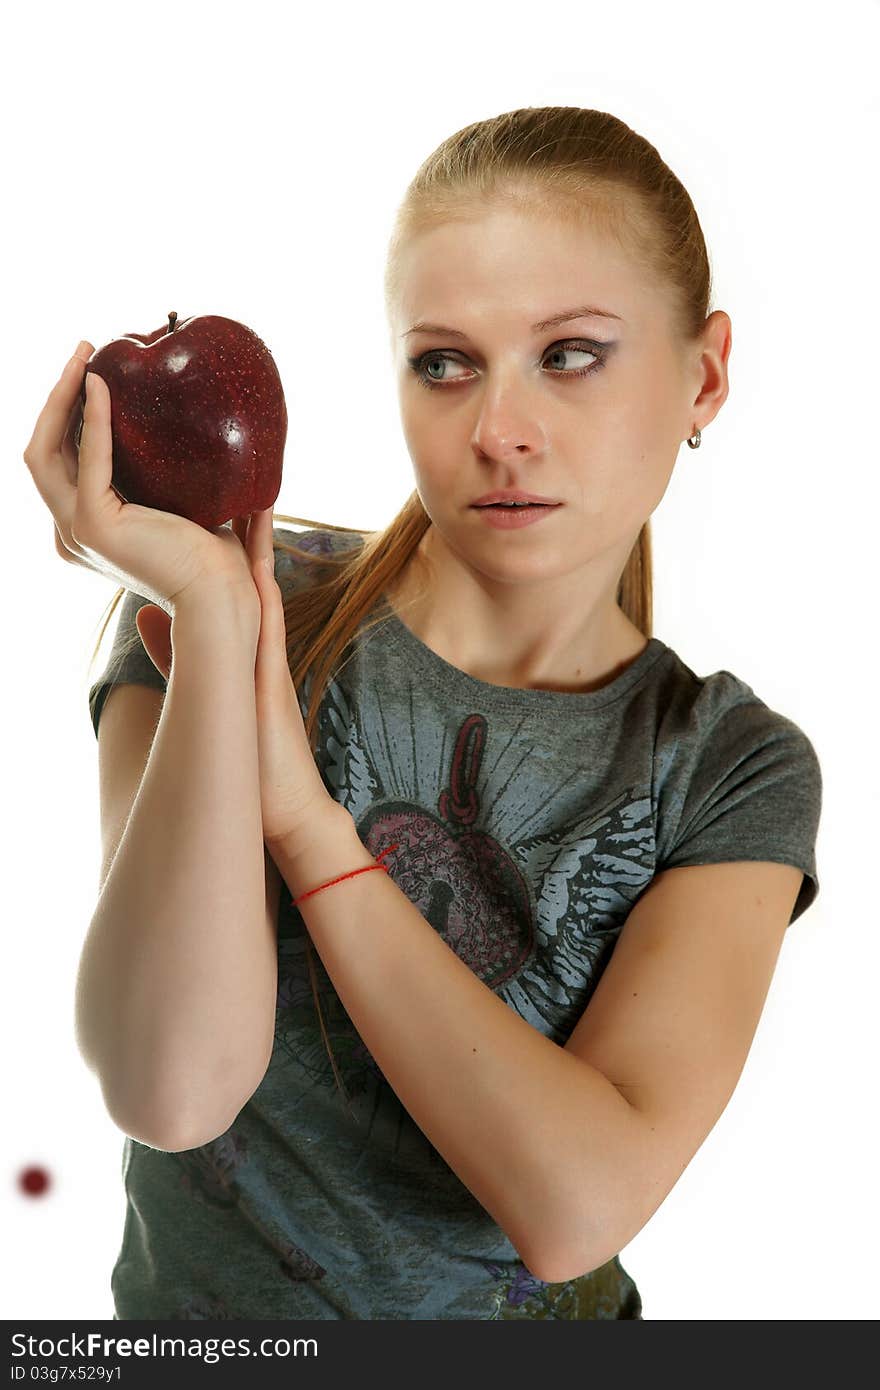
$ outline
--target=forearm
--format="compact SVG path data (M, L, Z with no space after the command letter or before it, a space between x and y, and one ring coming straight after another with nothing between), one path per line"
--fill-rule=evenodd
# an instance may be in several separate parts
M631 1157L639 1152L642 1120L602 1073L530 1027L469 969L384 871L359 874L307 898L298 907L339 997L378 1066L417 1125L511 1240L533 1275L551 1282L585 1272L606 1260L607 1232L615 1226L610 1206L619 1197ZM351 816L329 815L323 834L315 834L305 853L281 842L269 848L294 898L338 875L377 862L359 839ZM583 1250L584 1268L574 1269Z
M210 1114L221 1118L253 1081L271 1050L277 982L277 944L265 928L265 883L254 678L255 638L232 600L219 595L212 608L179 609L172 622L173 663L162 713L138 794L99 899L82 952L76 995L77 1030L83 1052L98 1072L110 1113L127 1130L176 1139Z

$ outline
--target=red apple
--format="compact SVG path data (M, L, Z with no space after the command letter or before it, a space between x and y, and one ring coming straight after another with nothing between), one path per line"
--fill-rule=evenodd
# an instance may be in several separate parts
M84 373L81 396L84 407L86 373L94 371L107 383L111 398L113 467L112 486L122 500L177 514L210 529L273 505L279 493L287 428L287 411L280 376L267 345L245 324L223 316L199 315L180 321L172 311L166 325L147 335L132 333L112 340L92 354Z

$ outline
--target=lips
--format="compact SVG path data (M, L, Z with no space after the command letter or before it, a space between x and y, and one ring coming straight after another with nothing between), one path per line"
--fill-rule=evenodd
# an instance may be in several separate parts
M477 510L494 514L484 518L486 524L492 528L506 532L530 527L542 519L543 514L559 509L560 504L550 505L529 504L522 506L508 506L497 504L491 504L472 507Z
M498 490L484 494L471 505L477 507L502 503L551 506L562 505L553 499L534 494L529 494L522 491L510 489L511 490Z

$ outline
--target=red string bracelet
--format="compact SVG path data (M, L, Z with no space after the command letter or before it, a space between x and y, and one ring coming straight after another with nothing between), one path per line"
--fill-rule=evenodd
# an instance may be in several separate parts
M389 872L387 865L378 862L372 865L363 867L351 872L330 880L293 900L293 905L296 905L309 897L325 888L362 873L378 869ZM394 844L389 846L378 855L376 859L381 860L389 853L398 848L400 844Z

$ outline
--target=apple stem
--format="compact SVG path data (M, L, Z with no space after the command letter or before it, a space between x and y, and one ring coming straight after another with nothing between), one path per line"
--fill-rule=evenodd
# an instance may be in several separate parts
M168 330L171 334L175 329L177 319L177 315L176 311L170 311L168 316L169 326Z

